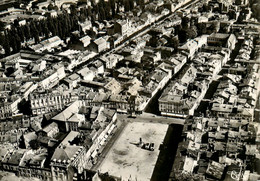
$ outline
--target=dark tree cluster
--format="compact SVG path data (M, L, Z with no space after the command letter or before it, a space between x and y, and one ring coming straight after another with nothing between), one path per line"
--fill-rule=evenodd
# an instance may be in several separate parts
M175 35L177 35L180 43L184 43L189 39L193 39L199 36L206 34L216 33L219 32L220 24L220 23L216 21L212 21L212 23L211 24L203 23L198 23L198 18L194 17L190 18L186 17L183 17L182 20L181 24L176 26L175 29Z
M260 21L260 0L251 0L250 5L250 6L252 10L253 15L252 16L258 20L259 23Z
M97 3L96 4L93 0L92 3L92 9L90 6L88 9L84 8L82 9L80 14L81 18L79 19L83 19L88 18L94 21L98 20L99 21L107 20L111 20L116 14L120 12L120 7L122 7L124 8L124 12L127 12L133 10L136 2L135 0L111 0L107 1L101 0Z
M63 39L70 36L72 31L79 30L80 32L80 27L78 22L84 22L87 18L93 22L97 21L111 20L119 11L120 7L123 7L125 12L131 11L134 7L135 4L139 4L143 5L143 1L129 0L111 0L107 1L101 0L97 3L94 2L94 0L91 0L92 7L77 9L77 6L75 4L70 6L70 15L65 11L61 14L56 17L49 16L45 19L40 21L32 20L25 25L21 26L19 25L19 21L17 20L12 24L11 29L4 30L3 28L5 23L0 22L0 28L4 31L4 35L0 35L0 45L2 45L5 51L5 55L10 55L10 54L19 52L21 48L21 44L30 40L30 39L34 39L35 43L39 43L40 39L46 39L50 37L56 35ZM58 8L56 7L51 4L48 7L49 11ZM37 8L37 4L35 4L35 8ZM85 3L82 0L81 3Z
M61 14L54 18L49 16L46 19L38 21L32 20L24 25L20 26L19 27L18 20L15 21L10 30L6 28L4 35L0 36L0 42L3 47L5 51L6 55L19 52L21 48L21 43L24 42L31 40L29 39L34 39L35 43L39 43L41 36L45 39L49 38L50 36L54 36L56 35L63 39L64 39L69 36L71 31L79 30L78 20L78 16L64 12L65 13Z
M36 140L31 140L29 143L30 147L34 150L36 150L40 147L40 143Z
M189 39L192 39L197 37L198 36L198 32L197 27L198 25L195 19L191 19L187 17L183 17L182 20L181 25L178 25L176 28L176 33L178 36L180 43L184 43L185 42Z
M199 12L203 12L201 13L205 12L209 12L211 9L211 7L207 4L203 3L205 4L201 5L203 6L199 8Z

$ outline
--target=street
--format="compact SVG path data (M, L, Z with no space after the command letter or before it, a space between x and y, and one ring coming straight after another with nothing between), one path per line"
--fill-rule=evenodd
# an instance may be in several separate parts
M118 120L117 125L117 126L116 130L112 136L108 141L104 148L99 156L96 164L92 166L91 170L97 171L97 169L98 169L100 165L103 161L108 152L115 142L119 136L120 136L124 129L127 123L123 121Z
M160 116L153 114L144 112L140 115L136 115L138 116L136 118L132 118L128 116L130 115L118 114L118 120L125 120L127 122L142 122L153 123L170 124L178 124L183 125L185 121L185 119L177 118L173 118Z

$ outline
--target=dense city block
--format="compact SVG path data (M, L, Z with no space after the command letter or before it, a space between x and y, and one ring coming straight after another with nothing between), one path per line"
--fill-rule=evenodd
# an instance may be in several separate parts
M215 180L232 181L260 181L260 45L260 0L254 0L26 0L2 0L0 6L0 180L65 181L88 180L101 181L144 181L148 180L157 181L211 181Z

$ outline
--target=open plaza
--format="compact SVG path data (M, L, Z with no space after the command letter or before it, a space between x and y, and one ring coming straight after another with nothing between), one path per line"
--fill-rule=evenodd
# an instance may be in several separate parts
M121 177L124 181L130 178L144 181L146 180L150 180L160 151L159 148L163 141L168 128L168 125L156 123L152 123L132 122L133 123L128 123L122 133L110 149L108 153L105 157L98 170L102 173L108 172L109 174L117 177ZM154 143L154 151L147 150L140 147L138 144L140 141L140 137L144 143Z

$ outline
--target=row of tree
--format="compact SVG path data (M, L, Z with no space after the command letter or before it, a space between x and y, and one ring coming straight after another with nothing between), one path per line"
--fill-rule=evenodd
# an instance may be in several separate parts
M92 3L92 7L84 8L81 9L80 14L80 19L84 19L88 18L93 21L97 21L95 20L101 21L106 20L110 20L114 18L116 14L120 12L120 8L123 8L125 13L126 12L133 10L135 6L139 1L139 5L141 1L131 0L116 0L118 1L112 0L107 1L101 0L97 3L93 2L95 1L91 1Z
M46 19L38 21L39 20L32 20L24 25L20 26L17 19L11 27L11 29L7 29L4 31L4 35L0 36L0 41L5 51L6 55L10 55L8 54L13 53L19 52L21 48L21 44L28 41L32 39L36 42L34 43L39 43L40 39L40 37L44 39L46 39L50 37L50 36L54 36L56 35L63 39L64 39L69 36L72 31L79 30L80 28L78 22L78 16L75 16L71 14L64 12L65 13L61 14L54 18L55 17L48 16Z
M260 21L260 0L250 0L249 3L252 10L253 15L252 16L258 20L259 23Z
M48 16L46 19L38 21L39 20L32 20L28 22L23 26L19 26L18 19L12 24L11 29L3 29L4 25L1 21L0 26L4 31L4 35L0 35L0 43L3 47L7 56L13 53L19 52L22 47L22 43L33 39L38 44L41 38L46 39L50 37L56 35L63 39L70 36L72 31L80 30L79 22L84 22L87 18L93 22L97 21L110 20L118 13L120 12L119 8L124 8L125 12L132 10L137 2L134 0L111 0L107 1L101 0L97 3L94 2L94 0L91 0L92 4L92 7L82 8L78 10L76 5L71 5L70 10L70 15L65 11L61 14L54 18L55 17ZM48 9L56 9L51 3L48 7ZM141 5L143 2L143 0L142 1L138 1Z

